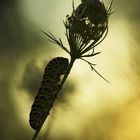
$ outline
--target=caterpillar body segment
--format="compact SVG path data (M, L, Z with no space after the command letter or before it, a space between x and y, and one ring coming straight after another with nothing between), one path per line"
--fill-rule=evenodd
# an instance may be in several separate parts
M41 85L36 96L32 105L30 114L29 115L29 122L31 127L35 130L36 130L40 127L40 123L41 123L43 118L45 115L48 116L51 109L52 108L58 93L59 93L58 88L59 88L59 84L61 80L60 78L62 74L63 75L64 75L67 69L69 63L67 58L59 57L55 57L57 58L52 59L47 65L44 72L43 79L41 83Z

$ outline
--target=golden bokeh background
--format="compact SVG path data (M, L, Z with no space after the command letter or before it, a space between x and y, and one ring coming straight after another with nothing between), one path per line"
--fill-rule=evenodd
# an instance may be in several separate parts
M101 51L102 53L90 59L93 63L97 64L95 67L106 79L110 81L110 84L101 79L84 61L77 60L75 63L62 92L59 97L46 122L43 129L40 134L38 140L46 140L47 136L49 140L140 140L140 110L139 112L140 104L140 42L139 38L140 34L140 27L139 29L140 17L139 0L128 1L126 0L114 0L113 5L113 11L116 11L109 17L109 32L105 40L97 46L96 51ZM46 64L53 58L59 56L69 57L64 51L57 46L49 42L45 36L39 31L42 30L52 32L56 37L61 37L65 45L68 45L64 34L65 30L63 25L63 21L67 14L71 14L72 8L72 0L26 0L22 1L16 0L2 0L0 3L0 83L0 140L31 140L34 132L30 127L28 122L30 109L31 105L39 87L42 79L42 75ZM104 0L105 4L107 5L111 2L108 0ZM75 6L80 2L75 0Z

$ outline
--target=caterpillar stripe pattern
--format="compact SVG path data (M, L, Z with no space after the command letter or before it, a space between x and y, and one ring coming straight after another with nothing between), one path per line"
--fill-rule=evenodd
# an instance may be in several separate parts
M57 96L58 92L59 84L61 80L60 79L61 75L64 75L67 69L68 65L68 59L66 58L61 57L57 57L53 59L47 64L47 65L45 69L43 77L43 82L42 80L41 86L38 91L38 94L36 96L31 108L31 111L29 115L29 122L31 127L35 130L39 129L40 123L44 115L49 115L49 113Z

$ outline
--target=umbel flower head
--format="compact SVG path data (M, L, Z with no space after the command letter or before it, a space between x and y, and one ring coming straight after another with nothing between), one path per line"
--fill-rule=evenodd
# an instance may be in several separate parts
M96 0L82 0L81 4L80 4L75 10L73 5L73 11L71 16L67 16L67 18L64 24L66 28L66 34L69 44L70 48L74 48L70 51L75 51L72 53L76 52L75 57L78 58L90 56L92 56L94 51L93 51L95 46L96 46L106 37L108 30L108 18L111 13L111 9L112 1L107 11L103 2L104 1ZM92 50L93 52L89 55L84 55L88 52ZM71 42L73 41L74 43L72 44Z
M67 40L69 44L69 49L66 48L63 44L61 39L60 38L58 39L53 35L50 32L48 33L43 32L48 36L50 41L58 45L70 55L72 60L73 59L75 60L77 59L81 59L87 62L93 70L94 69L96 73L97 71L93 68L93 64L83 58L86 57L91 57L96 55L100 53L101 52L94 52L95 47L104 40L108 32L108 19L110 14L112 14L111 11L113 0L111 2L108 8L106 8L102 0L81 0L81 2L76 9L74 6L74 1L73 4L73 10L71 16L67 15L65 20L64 23L66 30L66 34Z

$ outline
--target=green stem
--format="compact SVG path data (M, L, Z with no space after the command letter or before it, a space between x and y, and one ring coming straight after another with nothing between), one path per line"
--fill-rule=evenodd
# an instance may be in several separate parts
M58 89L58 94L60 92L66 80L67 79L69 74L76 59L71 57L70 63L66 72L62 80ZM43 116L41 123L40 121L40 126L35 132L33 136L32 140L36 140L37 137L46 119L48 115L49 114L45 114L44 117Z

